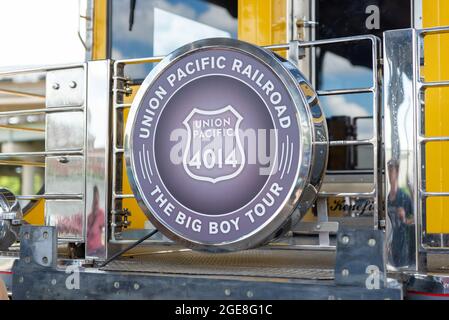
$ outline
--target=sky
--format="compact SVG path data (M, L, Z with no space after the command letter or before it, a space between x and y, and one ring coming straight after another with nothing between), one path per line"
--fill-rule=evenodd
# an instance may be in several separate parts
M134 25L132 31L128 31L129 23L129 2L121 0L112 0L112 59L144 57L167 54L183 44L203 38L217 36L221 37L226 36L237 37L237 21L223 7L199 0L155 0L137 1L134 16ZM144 78L151 69L151 65L134 65L128 68L127 72L134 78Z
M0 4L0 40L2 45L0 52L0 69L9 68L15 66L32 66L78 62L84 61L85 56L84 49L77 35L79 18L78 0L16 0L10 1L2 0Z

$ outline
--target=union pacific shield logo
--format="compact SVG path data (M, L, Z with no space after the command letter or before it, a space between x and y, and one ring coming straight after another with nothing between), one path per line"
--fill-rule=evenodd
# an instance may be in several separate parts
M243 117L230 105L216 110L203 110L195 107L183 122L184 125L187 130L187 142L183 154L183 165L186 172L192 179L214 183L231 179L236 177L243 171L245 164L245 155L240 137L240 127Z
M287 223L297 206L297 202L308 182L309 171L307 167L313 157L306 152L312 145L305 131L310 123L298 85L278 56L264 49L233 39L202 39L179 49L167 57L152 70L140 88L133 102L126 128L125 156L131 185L140 206L160 232L173 240L182 242L189 247L214 251L242 250L262 244L279 232Z

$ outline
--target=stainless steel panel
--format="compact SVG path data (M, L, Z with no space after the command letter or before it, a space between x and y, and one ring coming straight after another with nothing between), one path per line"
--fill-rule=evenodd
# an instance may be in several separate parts
M388 268L393 269L404 269L415 270L417 266L416 230L418 206L417 163L417 143L416 112L417 108L415 98L416 91L415 84L417 71L414 62L414 52L416 48L416 31L411 29L384 32L384 121L386 192L385 202L386 210L386 240L388 255Z
M49 151L71 149L82 149L84 144L84 112L64 112L62 113L52 113L46 115L46 150Z
M48 72L46 78L46 108L69 106L80 106L84 105L85 95L85 74L83 68L72 68L74 69L57 70Z
M86 148L85 152L86 160L86 196L85 211L87 216L86 223L86 258L106 259L107 255L107 220L109 209L109 193L110 195L108 176L109 178L109 153L110 147L109 142L110 120L109 106L110 100L110 60L89 62L88 67L88 86L86 110Z
M46 157L46 168L48 168L45 172L45 194L80 194L84 193L84 157L80 156L62 156L58 157Z
M84 227L85 223L84 214L84 200L46 200L45 205L45 224L48 226L56 226L58 239L60 241L68 241L72 242L77 241L83 242L84 238Z
M48 71L46 81L46 104L47 110L62 110L57 112L46 112L45 148L46 152L45 195L46 200L45 207L45 221L47 225L56 226L58 239L62 241L84 241L85 233L85 215L83 198L85 193L84 160L85 115L84 111L85 97L85 67L79 67ZM74 150L77 154L69 155ZM65 196L71 199L63 200ZM73 109L69 113L66 109ZM57 152L61 154L51 154Z

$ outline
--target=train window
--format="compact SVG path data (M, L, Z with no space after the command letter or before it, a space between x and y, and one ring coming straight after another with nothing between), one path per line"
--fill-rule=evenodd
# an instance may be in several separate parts
M381 38L383 31L411 27L411 0L390 1L386 0L316 0L315 19L319 24L314 29L316 39L324 39L367 34L373 34ZM365 88L372 86L372 50L370 41L351 42L322 46L316 50L315 69L315 85L318 90ZM372 137L372 112L373 100L372 94L346 94L322 97L323 108L328 122L330 138L334 140L357 140L368 139ZM329 161L329 170L361 170L372 169L372 146L355 146L353 147L336 147L330 148L330 159L339 159L339 161Z
M112 14L111 55L112 59L136 58L164 55L185 44L199 39L213 37L237 37L237 0L226 1L222 0L193 0L189 1L173 0L124 1L119 0L112 0ZM129 66L125 73L134 79L143 79L151 69L153 65L145 64L136 66Z

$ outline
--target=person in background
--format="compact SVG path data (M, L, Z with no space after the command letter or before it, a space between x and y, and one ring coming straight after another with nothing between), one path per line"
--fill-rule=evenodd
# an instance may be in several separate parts
M7 291L6 286L3 281L4 280L0 279L0 300L9 300Z
M391 223L392 235L391 244L392 250L390 253L391 258L390 260L394 265L394 267L404 267L413 265L414 261L414 220L412 204L412 200L405 190L399 186L399 160L390 160L387 165L388 169L388 176L390 184L390 191L387 197L388 205L388 217Z
M93 194L93 198L92 209L88 216L87 227L87 236L90 240L88 243L88 247L87 249L90 254L96 254L100 255L103 254L105 249L102 237L105 226L105 213L103 209L99 205L100 200L98 187L94 185Z

